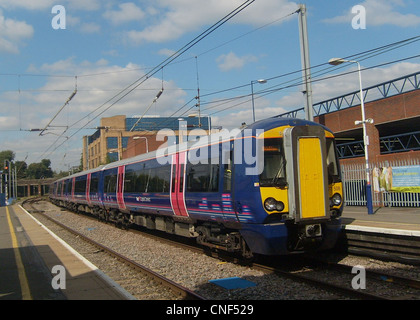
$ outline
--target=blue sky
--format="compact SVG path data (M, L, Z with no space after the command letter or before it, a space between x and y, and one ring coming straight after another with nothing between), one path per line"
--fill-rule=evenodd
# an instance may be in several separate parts
M198 35L241 4L245 0L134 0L130 2L107 0L38 0L0 0L0 133L3 150L10 149L16 152L16 160L26 160L28 164L46 158L51 159L54 170L65 170L80 163L83 135L93 134L100 118L121 114L129 116L143 114L163 85L164 93L145 115L182 116L197 112L196 99L198 86L200 90L201 113L212 116L213 124L230 129L240 126L242 122L252 123L251 91L250 82L259 79L270 79L266 84L254 84L256 115L257 120L302 107L304 103L300 85L278 89L299 81L301 65L298 22L297 2L282 0L256 0L241 12L139 86L132 92L111 106L113 96L151 70ZM345 57L420 35L420 2L413 0L376 0L354 1L309 0L305 3L307 8L310 58L312 67L323 64L333 57ZM414 58L363 71L363 85L368 86L417 71L420 67L420 58ZM358 89L357 73L313 83L313 103ZM362 67L371 67L420 54L420 45L418 41L361 61ZM366 11L366 29L354 29L351 25L357 14L351 12L354 5L361 5ZM58 4L65 8L65 29L54 29L51 23L58 13L52 13L52 8ZM57 116L43 136L27 130L45 127L65 103L77 85L77 93ZM354 70L357 66L349 64L342 68L330 67L325 75L332 75ZM258 91L276 89L267 95L260 95ZM322 68L313 68L313 77Z

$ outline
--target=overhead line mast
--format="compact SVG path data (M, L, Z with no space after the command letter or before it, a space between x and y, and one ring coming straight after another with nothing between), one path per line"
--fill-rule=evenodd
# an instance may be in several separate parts
M301 48L302 74L303 79L304 87L303 93L305 97L305 120L313 121L312 91L311 82L310 61L309 56L308 35L307 31L306 10L306 5L302 4L299 4L299 10L298 8L299 18L299 25Z

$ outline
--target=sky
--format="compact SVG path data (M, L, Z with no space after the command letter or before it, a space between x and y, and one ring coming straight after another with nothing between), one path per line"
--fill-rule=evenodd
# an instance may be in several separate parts
M304 107L301 80L301 59L298 18L298 2L283 0L162 0L134 0L130 2L106 0L0 0L0 126L1 150L14 150L16 160L25 160L28 164L50 158L54 171L66 170L80 164L83 136L93 134L101 118L124 114L128 117L136 115L185 117L199 112L211 117L213 125L229 129L238 128L243 122L252 123L251 81L253 85L255 114L257 120ZM420 2L413 0L374 0L356 1L306 0L307 22L314 103L357 90L359 86L357 73L345 74L358 68L351 62L335 68L327 64L328 60L335 57L351 57L358 60L362 68L368 68L362 72L363 87L373 85L415 72L420 70L420 43L416 37L420 36ZM207 30L244 3L249 5L208 34ZM163 87L163 94L153 104L153 99ZM267 79L265 84L256 83L260 79ZM396 45L392 45L411 38L415 39ZM47 128L44 132L32 130Z

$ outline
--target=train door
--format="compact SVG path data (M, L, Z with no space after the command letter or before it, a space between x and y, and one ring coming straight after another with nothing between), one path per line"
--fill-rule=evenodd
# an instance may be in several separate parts
M86 190L85 192L86 200L89 206L91 206L90 191L91 177L91 173L87 174Z
M123 194L124 180L124 176L125 166L119 166L118 168L117 187L117 200L118 206L120 210L125 210L126 208Z
M220 145L221 147L220 157L221 161L221 191L222 189L221 199L222 209L225 222L239 222L238 217L235 211L234 205L233 174L234 163L233 158L234 154L233 149L233 142L229 141L228 143L223 143Z
M298 157L299 163L298 167L300 203L301 217L305 219L310 218L324 217L326 205L325 202L324 186L323 171L323 158L321 152L321 142L319 137L303 137L298 140Z
M75 178L72 178L70 185L70 193L72 202L76 201L75 200L75 194L74 196L75 188Z
M188 213L185 202L185 180L186 158L186 152L180 152L172 155L171 174L170 197L171 206L173 211L175 215L182 216L188 216Z
M316 126L299 126L285 130L284 138L286 162L286 167L289 189L289 208L290 212L294 217L296 222L300 221L318 219L324 219L329 218L328 179L326 163L326 142L324 128Z
M103 198L104 207L107 209L109 208L113 208L117 207L117 193L118 173L117 168L113 168L111 169L105 170L103 176L104 181Z

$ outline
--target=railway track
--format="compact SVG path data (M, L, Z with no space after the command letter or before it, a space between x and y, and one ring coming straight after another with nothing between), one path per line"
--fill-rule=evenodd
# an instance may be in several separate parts
M280 275L286 277L300 281L341 294L350 298L365 300L392 300L409 299L420 300L420 281L409 277L404 277L381 271L377 271L359 266L354 266L338 263L330 263L315 257L309 257L305 256L296 258L292 266L289 265L285 266L283 262L276 261L260 264L254 264L253 267L258 269L270 271ZM352 282L359 279L359 274L362 269L365 283L363 290L357 281L354 289Z
M58 226L97 248L99 251L104 252L126 265L152 280L156 283L166 288L172 292L177 299L188 300L205 300L205 298L183 286L178 284L171 280L138 263L107 247L75 230L53 219L46 215L40 210L33 207L33 203L44 200L43 199L35 198L22 203L22 206L28 206L32 207L28 211L33 214L35 213L41 215Z
M374 271L366 270L366 278L369 279L367 291L362 289L356 290L352 288L352 279L356 276L351 273L353 267L338 264L321 262L318 260L311 259L301 263L296 267L285 267L284 260L277 261L276 263L268 262L250 264L251 268L256 269L268 274L270 273L318 288L335 293L339 299L385 300L398 299L402 297L409 299L420 299L420 281ZM218 256L214 251L210 252L201 247L190 244L186 244L171 240L170 242L166 239L147 231L147 236L169 244L202 254L206 254L236 263L249 264L249 261L242 261L237 258L229 256ZM296 255L294 261L299 260Z

